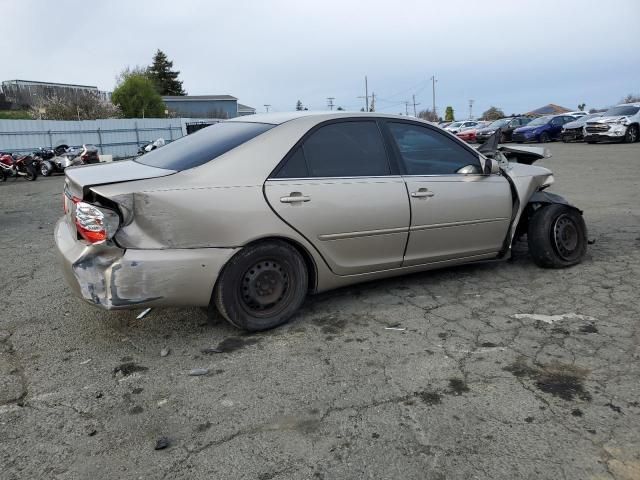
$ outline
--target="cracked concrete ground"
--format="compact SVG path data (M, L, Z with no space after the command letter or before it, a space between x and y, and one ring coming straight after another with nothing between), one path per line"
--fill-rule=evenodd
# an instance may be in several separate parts
M361 285L312 297L289 325L266 333L248 336L223 323L210 327L199 309L156 310L143 320L135 320L136 312L102 312L70 296L62 278L54 251L52 228L61 211L61 177L0 184L0 243L3 247L0 287L0 479L224 478L253 479L640 479L640 173L640 145L550 145L554 157L541 163L555 170L556 190L583 209L593 243L585 263L567 270L537 269L520 245L512 262L466 266ZM188 376L191 368L209 368L207 376ZM157 439L167 436L169 447L154 451ZM224 353L206 353L207 348L219 346Z

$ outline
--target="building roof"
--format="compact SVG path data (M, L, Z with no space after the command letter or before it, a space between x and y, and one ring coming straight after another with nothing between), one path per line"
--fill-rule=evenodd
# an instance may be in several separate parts
M79 88L94 89L98 89L98 86L94 86L75 84L59 83L51 82L35 81L27 80L16 79L12 80L7 80L2 82L2 84L17 84L15 83L23 84L36 85L51 86L64 87Z
M570 112L571 110L561 106L553 104L549 104L531 111L526 113L526 115L546 115L561 114Z
M237 98L230 95L188 95L184 96L162 96L162 100L166 102L177 101L232 101L230 100L237 101Z
M237 103L238 112L251 112L255 113L256 109L253 107L248 106L243 104Z

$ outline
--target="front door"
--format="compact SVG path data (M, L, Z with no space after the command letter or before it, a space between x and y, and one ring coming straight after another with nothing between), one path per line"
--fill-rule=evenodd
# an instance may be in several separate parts
M355 121L335 121L313 129L288 156L280 167L265 184L265 193L270 205L278 215L316 247L334 273L344 275L375 271L401 266L409 228L409 203L405 185L401 176L392 170L377 122L373 120L359 119Z
M404 177L410 197L411 211L411 222L409 239L403 263L407 266L457 259L479 257L489 257L499 252L506 237L510 222L512 209L512 197L508 181L500 175L483 175L478 154L435 128L408 122L394 122L386 123L395 142L395 148L404 168Z

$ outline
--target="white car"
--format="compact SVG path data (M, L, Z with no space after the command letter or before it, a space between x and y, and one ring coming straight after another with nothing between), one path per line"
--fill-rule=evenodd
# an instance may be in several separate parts
M588 115L588 112L582 111L573 111L571 112L567 112L566 115L568 115L576 117L580 117Z
M458 122L454 122L444 129L454 134L455 134L465 129L474 127L478 125L479 121L460 121Z
M637 142L640 138L640 103L627 103L618 105L609 109L599 118L587 121L584 130L584 140L588 143L595 143L599 141L606 141L617 140L629 143Z

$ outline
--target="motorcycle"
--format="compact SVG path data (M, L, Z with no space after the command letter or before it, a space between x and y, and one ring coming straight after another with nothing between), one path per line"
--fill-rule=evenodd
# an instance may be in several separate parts
M142 155L165 145L166 141L162 138L159 138L154 141L143 145L139 147L138 152L138 156Z
M54 156L48 159L44 159L40 162L39 171L44 176L48 176L54 173L62 173L67 167L90 164L99 163L99 157L97 148L90 145L84 145L81 147L69 147L66 145L60 145L53 150Z
M37 172L33 165L33 157L30 155L19 156L7 153L0 153L0 180L5 182L8 177L23 177L29 181L34 181L37 177Z

